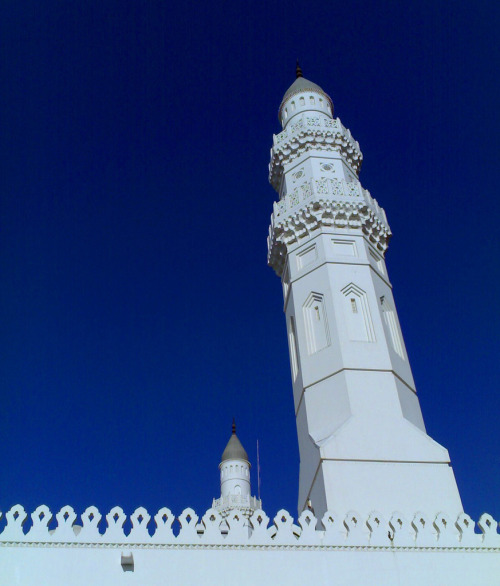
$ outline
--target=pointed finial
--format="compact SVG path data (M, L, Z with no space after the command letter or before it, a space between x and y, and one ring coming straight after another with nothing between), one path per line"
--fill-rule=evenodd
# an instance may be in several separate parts
M302 69L301 68L299 62L299 61L297 58L296 65L296 78L303 77Z
M232 429L232 434L235 435L236 433L236 428L235 419L233 416Z

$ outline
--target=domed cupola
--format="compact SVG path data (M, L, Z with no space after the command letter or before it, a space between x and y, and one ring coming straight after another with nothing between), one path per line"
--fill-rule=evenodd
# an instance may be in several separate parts
M245 462L250 466L248 459L248 456L239 439L236 434L236 426L233 421L232 430L232 434L222 455L221 462L221 466L225 461L232 460L241 460Z
M283 129L298 115L304 112L315 111L333 119L333 103L329 95L324 92L320 86L304 78L302 74L302 70L297 61L296 74L296 79L286 92L280 106L278 115Z

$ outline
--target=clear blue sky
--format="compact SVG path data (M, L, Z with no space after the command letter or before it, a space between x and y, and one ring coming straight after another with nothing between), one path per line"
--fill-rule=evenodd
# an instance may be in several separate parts
M219 493L218 463L236 416L239 436L255 465L255 441L260 439L263 506L271 517L281 506L296 514L298 454L280 281L266 265L266 236L275 193L267 182L268 158L282 95L294 79L295 57L300 57L305 76L323 87L333 98L336 113L359 141L365 158L360 180L385 209L394 235L386 258L428 432L449 450L466 511L475 518L485 510L499 518L500 297L498 163L498 2L217 2L15 1L0 6L2 88L0 93L1 203L0 213L1 303L0 511L18 502L30 511L43 502L55 510L70 503L79 513L93 503L104 513L117 504L129 513L142 504L153 514L163 505L178 514L188 505L203 513Z

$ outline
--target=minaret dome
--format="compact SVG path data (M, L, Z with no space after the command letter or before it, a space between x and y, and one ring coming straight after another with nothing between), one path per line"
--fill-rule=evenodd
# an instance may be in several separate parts
M236 426L233 420L232 429L232 434L222 455L220 467L221 469L224 465L224 462L231 460L240 460L246 463L249 468L250 466L248 456L239 439L236 434Z
M329 95L324 92L320 86L302 77L302 69L297 64L296 79L286 92L283 98L280 106L278 116L284 130L290 122L299 115L305 112L315 111L326 116L331 119L333 118L333 103Z

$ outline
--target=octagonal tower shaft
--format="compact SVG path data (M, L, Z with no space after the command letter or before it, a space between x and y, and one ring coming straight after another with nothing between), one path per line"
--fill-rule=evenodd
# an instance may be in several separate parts
M408 516L420 509L432 514L441 511L456 515L463 510L447 450L427 436L403 338L384 258L391 232L384 211L362 186L358 178L362 157L358 144L338 119L334 119L331 99L316 85L300 77L285 94L279 113L283 131L273 138L268 178L280 197L274 205L268 241L268 263L282 279L300 457L298 512L310 504L319 518L327 509L341 513L353 510L366 515L374 511L389 516L395 509Z

